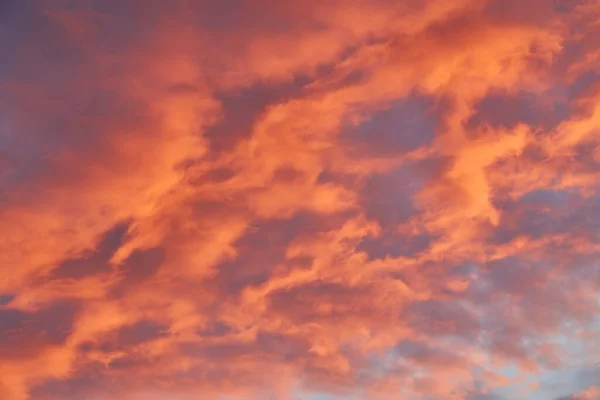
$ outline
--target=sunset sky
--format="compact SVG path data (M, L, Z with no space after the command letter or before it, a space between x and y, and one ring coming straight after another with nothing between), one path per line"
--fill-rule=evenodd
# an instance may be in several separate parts
M0 0L0 400L600 400L600 0Z

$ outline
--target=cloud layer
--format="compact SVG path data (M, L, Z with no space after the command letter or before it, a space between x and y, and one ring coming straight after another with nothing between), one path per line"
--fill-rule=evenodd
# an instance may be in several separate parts
M0 44L9 55L0 64L0 398L10 400L298 399L337 398L429 400L599 398L600 223L600 6L595 0L514 0L188 1L9 1L0 4Z

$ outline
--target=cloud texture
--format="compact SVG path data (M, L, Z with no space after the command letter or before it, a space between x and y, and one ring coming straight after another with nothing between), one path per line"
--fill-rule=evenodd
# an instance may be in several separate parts
M0 136L0 399L13 400L353 399L454 400L493 399L599 399L600 313L600 6L596 0L384 0L78 1L8 0L0 4Z

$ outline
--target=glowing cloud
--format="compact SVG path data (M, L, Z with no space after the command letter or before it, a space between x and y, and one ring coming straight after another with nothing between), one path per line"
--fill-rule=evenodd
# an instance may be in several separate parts
M600 7L596 1L498 0L170 1L96 0L77 2L8 0L0 4L0 45L5 50L0 72L0 400L152 399L301 399L338 398L427 400L542 399L558 394L574 400L600 400L598 367L600 291L600 138ZM546 377L577 377L563 389Z

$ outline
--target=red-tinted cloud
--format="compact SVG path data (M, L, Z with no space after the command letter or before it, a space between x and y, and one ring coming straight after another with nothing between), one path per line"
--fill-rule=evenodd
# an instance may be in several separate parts
M598 65L600 9L594 1L362 1L236 1L230 2L92 1L75 4L41 1L9 2L2 6L0 44L12 54L0 68L0 398L10 400L99 398L145 399L240 398L310 399L310 393L373 399L497 399L509 392L526 399L544 394L538 376L596 361L600 235L598 223L600 170ZM572 398L595 398L594 386Z

